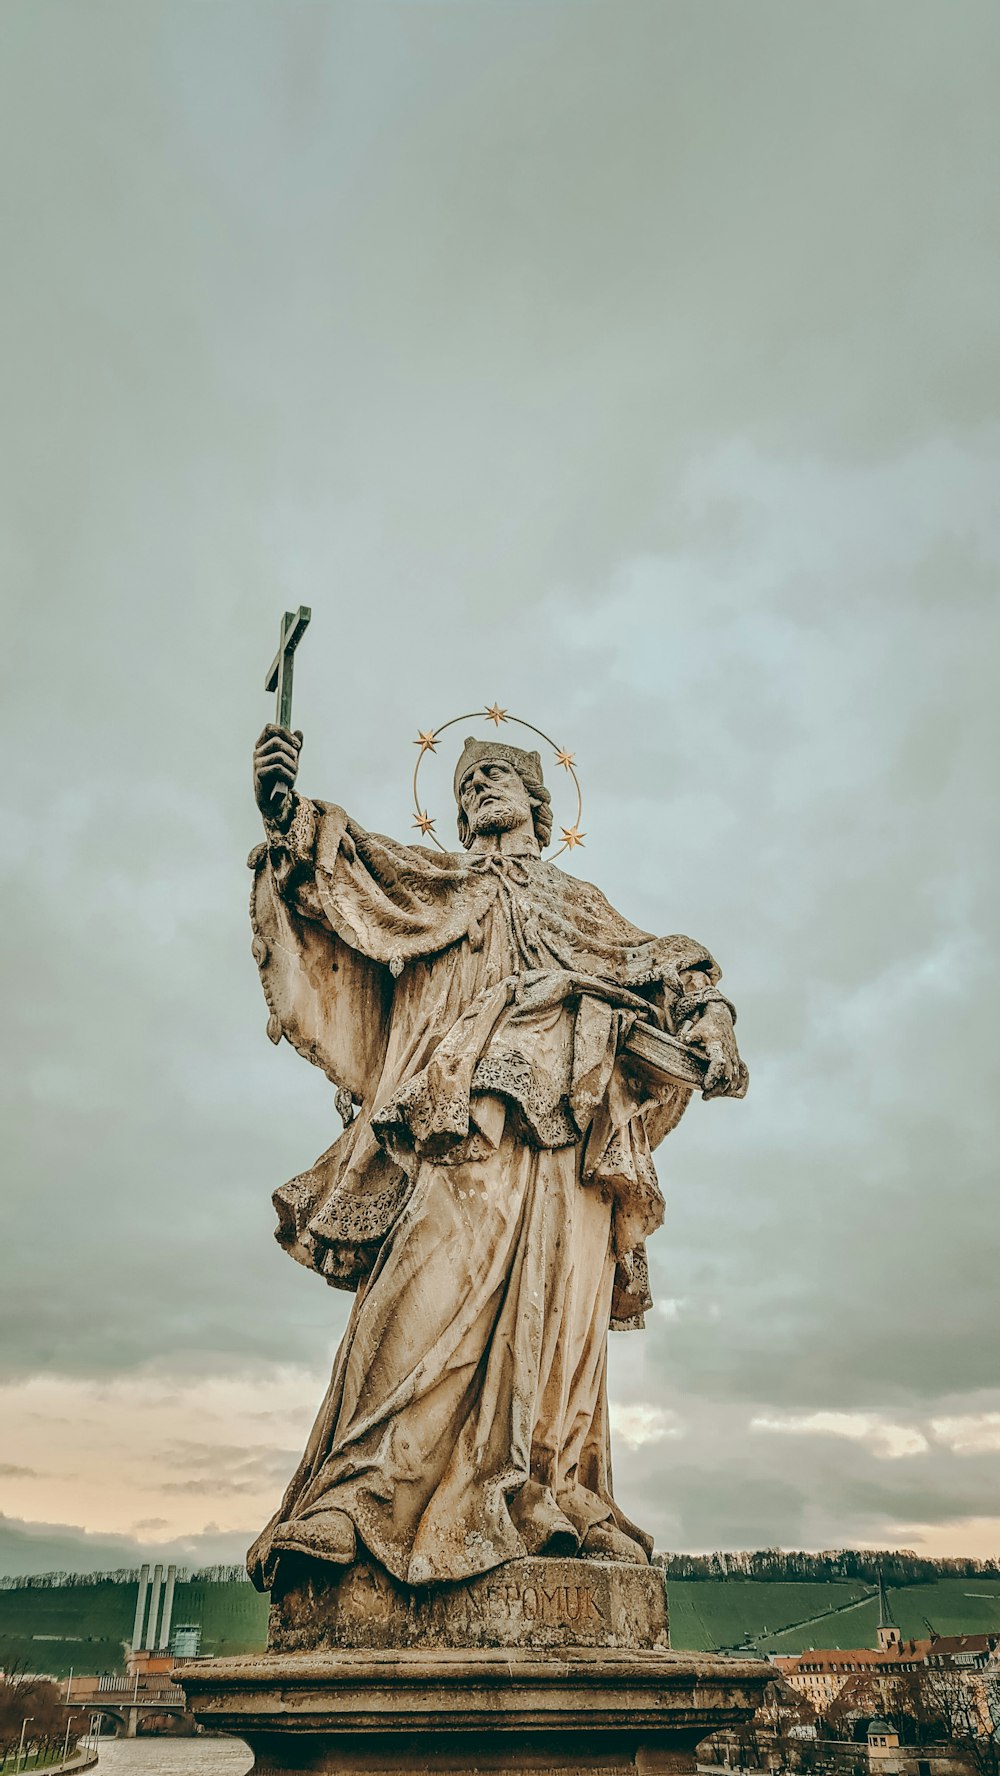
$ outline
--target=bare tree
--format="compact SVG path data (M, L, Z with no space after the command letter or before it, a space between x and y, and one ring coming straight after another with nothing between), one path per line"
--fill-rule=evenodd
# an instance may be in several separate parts
M57 1684L50 1679L31 1676L20 1669L13 1673L9 1670L0 1679L0 1752L4 1757L18 1746L24 1720L30 1720L31 1728L28 1743L49 1747L62 1743L65 1720Z
M959 1750L978 1776L1000 1776L1000 1677L993 1671L961 1670L943 1667L928 1671L923 1680L929 1706L940 1720L947 1739Z

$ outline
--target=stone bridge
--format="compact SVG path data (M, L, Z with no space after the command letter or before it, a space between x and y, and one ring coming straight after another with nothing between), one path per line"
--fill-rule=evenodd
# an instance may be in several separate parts
M67 1715L89 1718L96 1715L115 1723L116 1731L132 1739L145 1731L142 1721L165 1715L183 1717L186 1713L185 1697L182 1690L172 1683L160 1683L155 1686L137 1686L131 1678L102 1677L98 1678L77 1677L73 1680L71 1696L61 1703Z

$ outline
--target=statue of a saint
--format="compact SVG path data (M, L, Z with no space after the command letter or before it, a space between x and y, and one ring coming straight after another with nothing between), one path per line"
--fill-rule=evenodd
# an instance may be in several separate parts
M267 835L252 857L254 948L270 1012L269 1035L286 1038L336 1084L347 1124L316 1164L276 1191L279 1241L292 1256L356 1298L320 1414L281 1507L247 1557L254 1583L267 1590L285 1553L345 1567L366 1551L407 1585L468 1578L525 1555L594 1555L645 1563L653 1544L620 1510L612 1495L606 1386L607 1330L640 1327L649 1301L644 1242L664 1216L651 1151L683 1114L691 1088L645 1077L623 1048L638 1019L685 1038L706 1058L705 1096L743 1095L747 1082L713 956L686 936L655 938L626 922L596 889L541 859L553 825L539 755L496 740L467 740L454 777L461 851L453 854L372 835L337 807L295 793L301 735L268 725L254 753L255 792Z

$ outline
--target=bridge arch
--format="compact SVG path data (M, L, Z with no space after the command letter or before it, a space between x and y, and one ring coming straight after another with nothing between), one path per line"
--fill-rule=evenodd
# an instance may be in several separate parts
M124 1734L128 1732L128 1715L126 1709L103 1702L87 1702L85 1711L91 1716L95 1715L114 1722L117 1728Z

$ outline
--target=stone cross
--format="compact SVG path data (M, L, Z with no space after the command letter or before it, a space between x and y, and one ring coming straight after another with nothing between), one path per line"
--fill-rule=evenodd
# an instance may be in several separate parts
M311 618L311 608L300 606L297 612L285 611L281 624L278 651L269 669L265 683L266 692L276 691L276 722L282 728L290 730L293 675L293 658L295 650Z
M276 693L276 722L283 729L290 729L291 721L294 652L311 618L311 608L300 606L297 612L285 611L280 628L278 650L267 674L265 689ZM277 784L271 798L276 802L284 793L283 785Z

